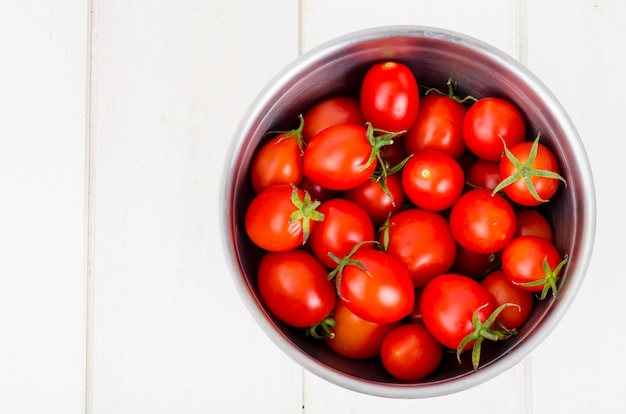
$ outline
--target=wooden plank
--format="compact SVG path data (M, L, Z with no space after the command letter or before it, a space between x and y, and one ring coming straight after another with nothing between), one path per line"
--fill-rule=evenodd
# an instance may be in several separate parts
M614 185L626 182L623 162L617 158L626 151L626 145L620 134L623 128L623 98L626 94L626 85L621 80L626 68L626 51L623 46L626 29L622 23L626 14L626 4L618 0L571 2L563 0L552 2L528 2L528 65L554 93L568 112L580 135L587 152L595 179L597 211L597 224L594 252L585 281L574 302L558 327L535 352L533 358L533 385L534 413L563 412L626 412L626 396L623 391L623 374L626 369L626 360L615 347L626 339L626 330L615 323L626 311L622 293L626 288L626 280L621 276L622 248L617 238L626 231L623 209L626 204L626 195Z
M91 191L92 257L90 351L88 413L121 413L293 412L301 406L301 368L286 357L252 321L235 290L224 259L220 236L220 175L234 128L255 95L278 70L297 55L297 4L286 0L268 10L263 4L240 1L221 2L161 0L156 2L95 0L93 22Z
M84 413L85 367L85 266L84 253L86 88L88 31L86 1L70 5L63 1L39 2L38 1L4 2L0 19L0 186L3 196L0 211L0 330L0 413Z
M424 1L396 0L381 2L369 2L365 10L362 2L354 1L335 2L328 0L305 0L303 4L302 23L302 50L306 51L337 36L353 31L371 27L395 24L407 24L440 27L465 33L485 41L518 58L523 49L521 33L519 5L515 2L486 1L470 3L454 1L430 2ZM306 413L375 412L420 412L425 413L454 412L479 413L526 412L530 410L530 358L509 371L478 387L455 394L435 399L411 400L393 400L365 395L345 390L305 372L304 404ZM483 401L486 395L490 396L489 403Z

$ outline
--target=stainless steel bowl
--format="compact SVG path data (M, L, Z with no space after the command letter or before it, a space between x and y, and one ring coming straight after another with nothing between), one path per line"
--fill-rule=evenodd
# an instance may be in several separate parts
M478 385L506 371L524 359L552 332L571 304L584 279L592 251L595 229L595 196L592 174L585 151L575 127L558 101L539 79L513 58L489 45L463 34L431 27L391 26L360 31L334 39L301 56L286 67L261 91L244 116L233 138L222 187L223 244L234 282L245 305L266 334L290 357L309 371L335 384L363 393L388 397L415 398L444 395ZM274 318L261 301L255 282L260 253L247 238L243 224L245 210L252 197L249 171L252 158L267 131L291 129L299 114L321 99L340 94L358 96L359 85L367 69L380 60L396 60L407 64L414 72L420 84L442 87L449 78L459 83L459 96L470 94L476 97L497 96L513 101L525 116L530 137L541 131L543 143L549 145L557 155L567 187L561 190L545 212L553 223L555 242L560 251L569 255L569 262L564 271L564 281L557 299L547 299L538 304L516 337L484 348L479 371L473 372L468 358L460 365L452 355L434 375L415 383L400 383L389 376L378 361L354 361L337 356L322 342L304 336L301 330L289 328Z

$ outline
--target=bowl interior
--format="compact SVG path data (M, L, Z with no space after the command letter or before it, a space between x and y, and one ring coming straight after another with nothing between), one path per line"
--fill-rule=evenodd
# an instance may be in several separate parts
M520 361L555 327L573 298L586 272L593 238L595 208L592 178L585 153L576 131L564 110L548 90L527 70L509 56L481 42L456 33L429 28L409 27L392 27L360 32L334 40L302 56L282 71L260 94L242 121L235 137L224 189L227 244L226 249L232 260L234 277L249 310L268 335L295 360L314 373L340 385L365 393L396 397L418 397L444 394L473 386L506 370ZM454 354L445 356L442 367L429 377L416 383L399 383L386 373L379 362L350 360L337 356L323 343L304 336L301 330L289 328L273 317L260 300L256 286L256 269L262 253L247 238L243 224L246 209L253 196L249 175L249 167L256 151L270 130L287 130L297 126L297 116L319 101L330 96L343 95L358 97L359 87L365 73L371 65L382 60L395 60L405 63L413 70L420 85L444 88L448 79L458 83L460 97L469 94L475 97L497 96L512 101L525 115L529 138L534 138L540 131L542 142L554 149L567 183L543 212L553 224L555 243L561 252L569 254L569 262L564 270L565 280L557 299L547 299L537 304L530 318L516 337L498 344L486 344L481 360L481 369L474 374L467 355L462 365L458 363Z

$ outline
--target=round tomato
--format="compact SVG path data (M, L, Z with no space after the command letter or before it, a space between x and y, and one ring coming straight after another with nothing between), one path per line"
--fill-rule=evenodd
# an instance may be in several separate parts
M336 198L323 202L316 210L324 215L324 220L316 224L309 237L309 245L320 262L329 268L334 268L338 264L329 256L329 252L339 258L343 258L359 243L365 241L374 241L375 237L374 227L368 214L361 206L351 201L340 198ZM361 248L372 248L374 243L365 243Z
M333 283L327 279L327 271L313 256L303 251L297 249L284 252L268 252L261 260L258 270L258 285L260 296L273 315L288 325L300 328L310 327L317 324L329 316L333 309L336 301L336 291Z
M405 195L401 181L401 177L399 173L395 173L380 178L372 177L360 185L351 189L347 190L343 193L345 198L361 206L368 214L375 226L381 226L389 216L389 215L400 211L403 207L405 200Z
M534 305L534 297L532 292L526 291L511 283L502 270L496 270L488 274L480 283L492 296L498 306L508 303L518 305L505 308L498 316L497 320L503 324L508 329L516 329L522 326L529 317Z
M342 301L337 299L333 313L334 326L330 327L332 335L325 337L325 342L334 352L346 358L355 359L367 359L379 356L381 346L385 336L396 326L399 324L398 322L386 324L374 323L361 318L348 309Z
M359 100L355 98L343 96L338 96L326 99L319 102L309 109L304 115L304 126L302 131L302 135L305 143L308 143L317 134L330 126L342 124L354 124L362 126L366 124L362 113Z
M282 133L264 144L254 158L251 167L251 180L254 191L258 194L264 189L272 185L282 183L298 185L302 179L302 162L304 149L301 132L302 124L300 129Z
M313 200L323 202L338 196L338 191L328 189L320 185L313 182L307 177L303 177L298 186L301 190L308 192Z
M565 181L559 174L559 166L555 156L551 150L538 142L539 137L533 142L525 141L509 147L506 152L506 156L501 159L499 166L499 170L501 182L494 190L494 192L501 190L513 201L524 206L535 206L548 201L556 192L561 181Z
M444 348L421 323L411 323L397 326L385 336L380 351L381 360L384 367L393 377L403 381L417 381L434 372L443 358Z
M372 155L374 150L368 138L368 132L364 127L351 124L333 125L323 130L312 139L305 150L303 161L303 174L315 183L331 190L345 190L356 186L366 181L375 171L377 164L377 158Z
M425 150L412 156L405 165L402 171L402 185L409 200L419 208L432 211L442 211L451 207L463 192L465 183L463 170L455 159L444 153L432 150Z
M399 260L409 271L414 287L422 287L432 278L437 275L448 271L455 259L457 245L453 237L446 219L437 213L420 209L412 208L400 212L390 217L389 223L379 235L379 239L388 254Z
M509 101L495 97L486 97L478 100L469 108L464 119L463 130L463 135L467 148L478 157L490 161L499 161L503 154L504 149L503 140L509 148L514 144L524 141L526 136L526 128L524 119L518 109Z
M423 289L421 299L421 309L423 322L436 339L449 349L457 349L464 337L473 331L472 316L478 310L479 319L484 322L495 309L495 301L486 289L473 279L462 275L448 273L433 278ZM465 344L464 350L471 348L472 343Z
M491 270L500 264L497 254L493 253L486 254L474 252L460 245L457 248L457 252L454 263L450 269L450 273L456 273L468 276L474 279L481 279Z
M305 243L316 221L323 220L323 216L315 210L320 202L313 202L308 194L294 186L287 184L277 184L267 188L257 195L248 206L245 217L245 229L252 242L263 249L270 251L284 251L293 249Z
M513 239L502 252L502 269L509 280L521 288L534 292L541 292L540 298L544 299L550 289L555 297L557 293L557 284L560 279L560 271L567 261L567 257L562 260L559 252L553 244L541 238L534 236L521 236Z
M516 231L514 237L530 235L536 236L544 239L550 242L553 240L553 231L551 225L545 216L535 209L525 209L516 211L516 223L517 221Z
M470 188L480 188L492 190L500 183L500 176L499 163L495 161L488 161L480 159L476 159L468 168L465 175L466 181Z
M350 310L360 317L371 322L384 323L396 322L409 315L413 309L414 303L414 288L409 274L405 266L391 255L375 249L360 249L345 258L344 262L338 266L335 276L337 291L340 298Z
M419 105L419 94L417 81L409 68L405 65L398 62L388 61L375 64L367 72L362 82L360 92L360 101L363 115L366 121L371 123L375 128L390 131L406 131L412 126L417 116Z
M379 149L380 159L386 163L387 169L389 169L396 166L405 160L408 156L401 139L393 139L391 143L387 145L383 146Z
M462 246L477 253L487 254L497 252L504 248L508 242L512 239L516 229L516 217L512 206L506 199L497 194L492 195L491 190L481 189L474 189L463 194L452 207L449 220L452 233L456 241Z
M415 154L427 149L435 150L443 152L455 159L459 158L467 149L462 135L463 123L467 108L450 96L435 94L430 94L420 99L419 110L415 122L402 139L408 153Z

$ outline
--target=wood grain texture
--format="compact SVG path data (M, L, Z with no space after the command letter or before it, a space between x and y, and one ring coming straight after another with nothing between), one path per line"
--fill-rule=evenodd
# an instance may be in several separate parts
M3 196L0 212L0 413L82 413L84 409L85 337L85 257L84 252L86 91L87 87L87 11L85 2L70 7L64 1L51 1L44 4L34 1L4 3L0 17L0 157L0 188Z

